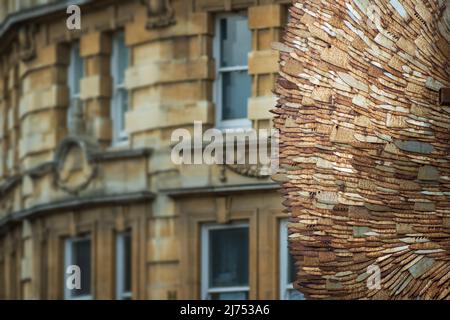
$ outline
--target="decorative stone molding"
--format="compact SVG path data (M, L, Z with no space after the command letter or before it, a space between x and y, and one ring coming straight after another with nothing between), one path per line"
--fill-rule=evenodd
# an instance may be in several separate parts
M30 61L36 57L36 38L35 36L37 32L37 26L33 24L25 25L20 28L18 33L19 45L20 59L24 62Z
M175 19L174 10L172 6L171 0L140 0L147 8L147 14L148 16L146 26L147 29L153 29L165 27L176 23Z
M222 224L224 224L229 223L230 219L230 213L232 201L232 198L229 196L220 197L216 198L216 217L217 223Z
M271 164L265 164L259 161L262 159L258 159L258 163L254 163L250 164L247 160L244 161L247 163L239 163L237 159L248 159L250 153L259 153L259 149L253 150L248 141L247 140L244 149L245 154L239 153L239 148L235 151L235 155L236 163L227 163L226 159L227 155L224 151L224 162L223 168L227 168L233 172L242 176L247 177L258 179L268 179L271 175ZM220 178L223 183L227 180L226 176L226 172L223 170ZM268 138L265 143L269 143L268 150L271 150L272 144L272 138ZM257 144L261 143L263 141L257 141ZM258 144L258 148L260 147Z
M266 179L270 177L270 166L266 165L258 164L254 165L246 164L226 164L225 166L230 170L242 176L254 178L259 179Z
M80 208L109 205L116 206L124 205L132 203L140 203L152 201L155 197L154 193L147 191L139 191L135 192L106 195L104 194L98 195L93 195L81 197L72 197L59 201L36 205L30 208L25 209L13 212L5 217L0 218L0 235L7 233L10 228L11 224L16 224L24 219L31 219L39 215L43 215L54 212L59 212L71 210L79 210ZM40 234L45 235L48 233L47 227L43 226Z
M95 176L97 172L97 163L92 160L92 154L100 147L87 138L74 136L69 136L62 141L57 150L54 161L55 165L54 170L54 176L55 182L58 187L71 194L77 194L88 186Z
M230 11L235 10L244 9L250 6L254 6L257 1L253 0L196 0L195 3L195 10L200 11L214 11L218 12L223 11ZM266 15L265 18L270 19L270 15Z

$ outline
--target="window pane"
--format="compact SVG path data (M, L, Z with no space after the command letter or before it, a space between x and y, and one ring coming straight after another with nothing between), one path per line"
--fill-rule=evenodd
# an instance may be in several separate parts
M210 294L211 300L247 300L248 298L248 292L225 292L223 293L212 293Z
M78 97L80 93L80 81L83 76L84 72L84 63L82 58L80 55L79 43L75 43L71 46L70 53L70 63L68 69L68 83L70 94L71 101L74 97Z
M117 84L123 84L124 82L125 76L125 72L128 67L129 61L129 51L125 44L124 32L121 32L117 34L116 39L115 50L117 50L116 55L117 61L114 63L117 63L116 67L117 69L117 74L116 72L117 78L115 80Z
M229 120L247 118L247 102L251 92L251 78L246 71L235 71L222 73L222 116L222 120Z
M113 52L112 56L111 67L114 84L114 89L111 112L112 116L114 133L113 138L114 143L116 143L127 138L124 132L125 126L125 113L128 109L128 93L124 86L125 76L125 72L129 65L129 49L126 47L125 42L124 33L121 32L114 35Z
M80 55L79 46L79 44L75 44L73 48L72 60L71 63L73 63L73 88L71 88L70 87L72 96L81 94L80 93L80 82L84 72L83 67L84 69L83 60Z
M124 243L124 270L123 268L124 274L124 288L123 286L124 292L131 292L131 239L131 235L132 234L129 233L125 234L123 239Z
M209 235L210 245L209 259L210 271L209 275L210 279L210 287L248 286L248 274L249 270L248 259L249 250L248 235L248 228L234 228L232 229L227 229L211 230Z
M118 93L119 99L119 115L120 119L118 119L120 125L119 126L119 132L121 132L126 129L125 128L125 114L128 110L128 94L127 90L123 89L120 89Z
M73 242L72 246L73 254L73 264L78 266L81 271L81 289L75 289L73 292L73 296L89 295L91 291L90 289L91 283L91 243L90 239L86 239Z
M296 279L296 268L294 260L291 254L288 251L288 284L293 283ZM286 249L289 250L289 248Z
M247 18L243 16L234 15L229 17L221 18L220 23L220 42L221 58L220 65L221 67L240 66L246 66L248 63L248 54L251 50L251 32L248 27Z
M288 283L287 284L289 285L295 282L296 278L296 272L297 272L295 264L292 255L288 252L288 280L287 278ZM303 300L305 299L303 293L300 292L295 289L288 289L286 293L286 299L291 300ZM286 249L289 250L289 248Z
M290 289L292 290L288 290L287 295L287 299L290 300L305 300L304 295L300 292L294 289Z

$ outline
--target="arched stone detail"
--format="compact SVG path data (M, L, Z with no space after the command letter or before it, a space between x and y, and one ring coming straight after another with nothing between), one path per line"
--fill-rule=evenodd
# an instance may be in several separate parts
M54 161L54 177L56 185L63 190L71 194L77 194L88 186L95 177L98 170L96 162L93 160L92 156L98 148L98 146L87 138L83 137L69 136L61 142L55 154ZM74 179L70 176L74 173L77 175Z

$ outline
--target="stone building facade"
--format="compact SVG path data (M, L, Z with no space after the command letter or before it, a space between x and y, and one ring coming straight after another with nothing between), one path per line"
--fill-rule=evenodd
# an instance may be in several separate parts
M274 299L299 298L299 294L291 289L294 273L287 248L286 218L276 184L258 168L217 165L176 165L171 161L172 133L177 127L192 130L194 121L202 121L204 128L236 126L271 128L272 88L278 69L278 53L270 49L271 42L280 41L290 1L272 0L192 0L150 1L126 0L22 1L0 0L0 299L214 299L227 298ZM66 284L67 270L72 264L81 268L81 290L68 290ZM81 30L69 30L66 25L70 3L81 7Z

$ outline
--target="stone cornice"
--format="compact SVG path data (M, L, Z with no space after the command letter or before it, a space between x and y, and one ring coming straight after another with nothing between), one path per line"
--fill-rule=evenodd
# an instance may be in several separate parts
M100 151L94 152L89 154L89 160L93 162L98 163L109 161L142 157L148 157L152 155L153 149L149 148L141 148L139 149L113 150L114 151ZM23 177L28 175L33 178L37 178L55 170L56 161L49 161L43 163L20 174L18 174L9 178L3 183L0 186L0 198L12 188L18 184Z
M6 229L5 227L11 224L20 222L25 219L34 218L41 215L51 213L57 211L62 211L86 208L91 208L94 206L110 205L111 204L118 205L141 202L147 202L152 201L155 197L154 193L147 191L138 191L138 192L114 194L102 194L79 197L73 197L49 203L36 205L27 209L22 210L11 213L0 220L0 234Z
M5 20L0 23L0 38L4 36L7 31L16 25L28 20L51 14L62 10L65 12L66 8L70 5L82 5L93 1L91 0L62 0L57 2L41 5L35 6L25 9L18 11L8 15Z
M199 187L180 188L168 189L162 189L159 191L173 198L177 198L195 196L201 196L213 194L216 195L225 195L235 193L249 192L272 191L276 191L281 187L276 183L269 182L269 183L244 184L236 185L211 186Z

